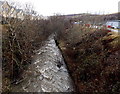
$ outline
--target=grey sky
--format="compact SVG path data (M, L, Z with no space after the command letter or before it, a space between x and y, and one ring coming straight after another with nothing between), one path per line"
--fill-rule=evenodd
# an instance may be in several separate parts
M40 14L44 15L45 16L53 15L54 13L67 14L87 13L85 12L94 13L113 13L118 12L118 4L119 0L10 0L8 1L12 1L16 2L16 1L22 4L29 3L33 5L35 10Z

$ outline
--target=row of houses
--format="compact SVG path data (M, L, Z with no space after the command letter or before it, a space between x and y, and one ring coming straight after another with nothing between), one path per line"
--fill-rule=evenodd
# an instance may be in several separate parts
M6 18L6 17L11 18L17 18L23 20L24 20L25 16L27 15L29 14L27 14L21 9L16 9L15 7L8 5L10 4L6 1L0 1L0 16L2 16ZM33 20L37 20L41 19L40 16L29 15L30 19Z
M7 1L0 1L0 8L1 6L0 11L0 16L7 17L12 18L10 17L14 18L18 18L22 20L24 19L24 13L22 9L17 9L12 6L9 5Z

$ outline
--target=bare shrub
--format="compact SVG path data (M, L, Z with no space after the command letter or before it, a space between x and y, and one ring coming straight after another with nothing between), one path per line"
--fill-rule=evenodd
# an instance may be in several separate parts
M66 61L68 68L76 86L76 91L81 93L84 92L118 92L120 91L119 86L120 81L119 78L119 63L120 59L119 56L119 52L120 48L118 38L119 40L120 36L115 34L111 34L109 33L105 30L98 30L100 31L96 31L92 32L90 31L84 34L83 32L82 35L83 33L82 37L79 38L78 36L82 36L81 35L76 35L79 34L81 33L78 33L74 35L70 35L73 36L72 41L75 41L73 42L72 42L68 45L66 45L66 44L69 39L67 40L62 41L64 44L64 48L63 50L60 42L60 47L62 51L64 57ZM76 36L77 38L75 39ZM71 33L73 34L75 33Z

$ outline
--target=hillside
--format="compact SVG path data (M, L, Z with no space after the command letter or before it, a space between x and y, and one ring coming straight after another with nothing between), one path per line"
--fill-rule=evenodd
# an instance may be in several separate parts
M103 24L107 21L112 20L116 20L120 19L118 18L120 14L120 13L106 14L102 15L96 14L82 13L83 14L74 14L62 15L59 17L65 17L65 18L70 20L73 21L81 21L86 24L86 23L95 24L101 24L99 23Z
M111 32L109 33L105 31L107 30L101 30L99 31L88 32L88 33L82 35L82 37L79 37L78 33L77 34L77 38L75 36L70 42L68 38L65 39L65 40L58 42L60 43L59 46L60 47L67 64L70 74L73 79L76 86L76 91L79 92L83 93L84 92L120 92L120 35L117 33ZM81 32L82 31L78 31L77 32ZM69 36L69 35L70 34L66 35ZM77 40L75 41L76 38Z

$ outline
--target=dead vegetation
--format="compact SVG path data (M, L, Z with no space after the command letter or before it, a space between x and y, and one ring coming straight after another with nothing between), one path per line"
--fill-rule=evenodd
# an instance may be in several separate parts
M42 46L43 41L45 41L48 37L50 35L54 32L57 36L59 34L60 36L56 37L57 40L62 34L61 30L62 31L69 26L67 21L64 22L64 19L58 18L56 15L55 17L51 17L48 19L34 20L30 20L30 19L26 17L27 18L23 20L12 18L8 18L2 19L4 23L1 24L3 28L2 29L2 61L3 79L3 92L10 92L11 90L10 84L14 84L17 80L23 79L21 77L21 75L25 70L30 63L31 63L32 57L33 57L35 53L34 51L38 49Z
M76 31L76 29L73 34L73 31L70 38L68 33L67 37L68 36L65 40L62 41L61 40L59 45L62 51L64 57L66 61L68 68L76 86L76 91L80 93L87 92L120 92L120 77L119 79L120 73L120 40L120 35L117 33L111 32L109 33L105 30L98 30L85 32L81 32L81 30Z
M32 57L34 54L34 50L36 50L40 48L42 44L42 43L50 34L54 33L56 34L56 38L55 38L62 52L67 65L69 70L69 72L74 82L76 87L76 91L80 93L85 92L120 92L120 62L119 64L120 58L119 54L120 52L120 35L112 32L108 33L107 31L103 29L99 30L98 29L88 28L82 25L73 25L70 21L63 18L61 18L57 16L50 17L46 20L43 19L39 20L31 20L26 16L25 20L21 20L13 18L1 19L3 20L2 27L2 50L3 80L3 92L8 92L12 91L10 85L16 82L16 80L23 79L20 77L22 73L27 67L31 62Z
M11 79L9 80L10 82L8 83L13 83L18 78L20 78L21 73L24 71L27 66L27 65L31 63L32 56L34 55L34 50L39 48L41 45L42 41L46 39L49 36L50 32L47 32L47 34L45 34L44 30L40 30L38 25L40 25L40 23L46 23L46 21L42 20L42 22L32 21L28 20L20 21L15 21L19 19L13 19L9 21L9 24L7 24L3 25L3 27L2 32L3 30L2 39L2 54L3 60L2 58L3 74L3 78L6 79ZM8 87L8 89L4 89L5 91L9 89ZM8 21L7 19L6 21ZM4 83L3 84L4 86Z

